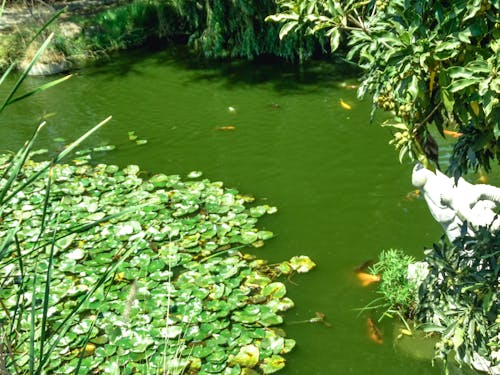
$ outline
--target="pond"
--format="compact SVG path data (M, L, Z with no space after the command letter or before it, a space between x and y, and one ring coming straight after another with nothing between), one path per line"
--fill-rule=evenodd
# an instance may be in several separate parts
M287 313L285 328L289 336L297 340L297 348L286 357L288 365L282 374L362 374L373 370L385 374L441 374L441 367L397 349L393 322L385 319L381 324L384 340L381 345L370 340L367 333L367 314L357 311L377 296L373 289L360 287L353 270L366 260L375 259L382 249L399 248L421 259L423 248L438 240L441 233L439 225L432 220L423 201L407 195L413 190L410 179L412 164L399 164L392 146L388 145L391 133L368 121L372 104L356 100L356 76L342 64L317 62L301 67L276 62L211 64L195 61L181 48L158 52L137 51L113 57L106 65L79 70L71 80L26 102L7 109L1 121L2 149L16 149L30 135L38 115L53 113L38 146L54 149L63 145L58 138L72 140L109 115L114 119L86 142L86 146L115 145L115 150L94 154L94 161L121 165L138 164L143 170L186 176L190 171L199 170L209 179L224 181L226 185L254 195L258 201L277 206L280 212L261 221L259 226L278 234L262 248L253 251L271 262L288 259L295 255L309 255L317 264L316 270L286 282L289 295L297 305ZM314 317L316 312L324 313L330 327L320 324L298 323ZM148 142L140 146L128 139L130 131ZM31 78L27 84L35 86L43 82L43 78Z

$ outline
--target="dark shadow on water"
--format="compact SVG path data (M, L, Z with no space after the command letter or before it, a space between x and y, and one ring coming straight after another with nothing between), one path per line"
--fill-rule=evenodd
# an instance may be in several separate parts
M176 66L176 68L191 71L197 73L185 83L191 83L199 81L212 81L221 82L228 87L233 87L237 85L246 85L271 84L274 89L281 92L301 92L323 88L336 88L343 82L357 83L360 73L359 69L337 56L309 61L301 65L275 57L261 57L251 61L239 59L232 60L213 60L202 57L191 51L184 45L177 44L165 46L155 44L139 49L111 54L102 64L84 69L86 74L104 74L109 75L108 79L118 79L126 75L144 75L144 65L151 64Z

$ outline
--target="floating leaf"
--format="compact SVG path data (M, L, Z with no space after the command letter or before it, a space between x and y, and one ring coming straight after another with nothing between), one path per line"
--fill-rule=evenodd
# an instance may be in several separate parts
M285 367L285 359L282 357L278 355L274 355L272 356L264 359L260 367L262 370L264 374L270 374L278 371Z
M128 134L128 138L130 141L134 141L138 138L136 134L135 135L135 131L129 131Z
M293 270L294 270L299 273L304 273L309 271L317 265L308 257L306 256L295 256L290 259L289 263Z
M189 172L187 176L188 178L192 178L193 179L198 178L202 176L202 172L200 171L193 171Z
M258 347L252 344L248 345L245 345L241 347L238 353L232 360L232 362L248 368L253 368L259 362L259 358L260 352Z
M275 298L281 298L285 296L286 294L286 288L284 284L280 282L274 282L265 286L262 290L262 294L265 296L271 296Z

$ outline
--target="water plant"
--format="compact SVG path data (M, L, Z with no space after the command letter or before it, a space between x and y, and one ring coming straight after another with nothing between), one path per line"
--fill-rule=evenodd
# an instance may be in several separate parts
M282 331L272 327L282 322L281 312L294 305L286 296L286 286L275 279L280 275L307 271L315 265L306 257L295 257L284 263L273 265L240 252L245 245L261 246L273 233L255 228L258 217L277 210L264 204L245 208L245 202L253 199L219 183L205 180L183 182L179 176L156 175L142 180L138 166L129 166L123 169L113 165L79 166L52 164L49 196L45 184L36 183L27 187L4 208L5 215L0 236L8 240L12 235L9 229L22 220L23 226L16 231L16 240L2 250L2 288L0 292L2 331L14 354L6 360L8 368L26 368L33 354L47 370L111 373L156 373L165 369L170 373L178 373L185 369L210 373L240 373L241 369L259 367L263 373L271 373L283 367L285 362L281 355L292 349L294 341L285 337ZM18 183L22 184L50 164L28 162ZM49 363L42 359L44 347L55 352ZM38 229L43 221L46 234L40 235ZM32 344L41 340L45 344L39 347ZM46 275L44 280L36 281L38 275Z
M418 300L417 297L418 281L409 277L409 267L415 264L415 259L399 249L387 249L380 253L378 261L369 268L367 273L359 273L365 277L373 276L373 279L369 279L370 283L377 282L376 292L381 296L374 299L361 309L360 312L372 310L380 313L379 321L386 317L398 316L405 325L404 333L411 334L412 329L410 327L409 321L413 319ZM369 285L369 282L363 285Z
M377 285L377 292L383 296L373 301L370 306L376 305L384 310L383 315L397 314L404 318L412 318L417 299L417 285L408 278L408 266L416 261L414 258L406 254L402 250L396 249L388 249L381 252L378 260L370 269L370 273L374 275L380 275L380 281Z
M259 217L276 212L276 208L266 205L245 206L255 199L224 187L222 183L205 180L183 182L179 176L156 175L144 180L138 166L89 165L89 151L77 152L74 165L61 164L87 137L107 122L108 118L55 155L51 161L36 163L30 159L37 136L45 126L45 120L37 126L32 136L18 152L0 156L0 319L0 372L39 374L46 372L71 373L166 373L197 372L234 374L259 368L264 373L272 373L284 367L285 361L282 356L293 348L295 342L274 326L282 322L281 312L294 305L287 297L285 284L275 280L281 275L306 272L315 264L306 256L294 257L286 262L273 265L240 252L246 246L260 247L274 234L254 227ZM64 77L23 94L17 94L30 69L51 41L52 34L42 45L3 102L0 112L9 105L42 91L68 78ZM0 85L15 67L12 63L0 80ZM188 178L198 178L202 174L194 172Z

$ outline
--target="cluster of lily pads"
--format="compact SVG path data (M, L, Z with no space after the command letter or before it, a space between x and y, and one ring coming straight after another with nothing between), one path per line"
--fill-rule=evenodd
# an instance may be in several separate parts
M1 348L8 368L16 373L32 372L33 358L39 358L47 373L70 374L77 372L91 374L236 374L273 373L286 366L283 356L296 345L278 326L283 320L281 313L294 305L278 276L309 271L315 265L307 256L297 256L285 262L271 265L242 251L245 246L261 247L274 233L255 227L259 217L276 212L276 207L255 204L254 198L192 173L185 182L177 175L158 174L148 178L137 166L93 165L81 162L76 165L61 164L51 165L45 178L35 179L1 207L0 242L7 243L0 260L0 336L8 345ZM27 161L14 187L49 165ZM6 156L0 161L0 172L7 168L8 160ZM52 350L49 361L43 358L48 349ZM15 227L15 240L7 241Z

